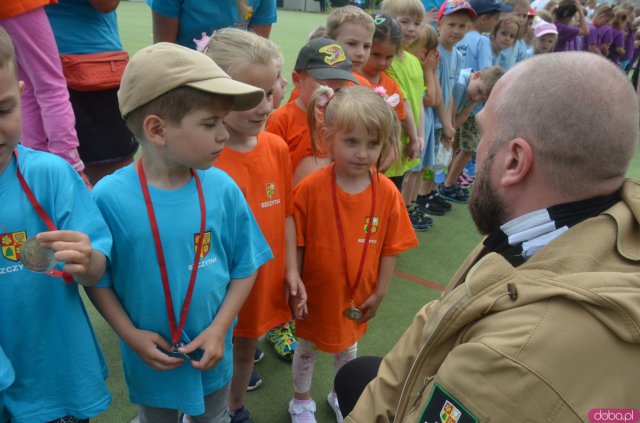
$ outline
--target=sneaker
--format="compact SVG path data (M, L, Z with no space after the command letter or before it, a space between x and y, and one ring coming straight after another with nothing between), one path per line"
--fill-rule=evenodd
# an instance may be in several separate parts
M254 356L254 364L260 362L264 357L264 351L257 347Z
M229 413L230 419L230 423L254 423L248 410L247 410L244 406L238 410Z
M316 423L315 415L316 407L316 403L312 400L298 400L292 399L289 404L288 410L291 416L292 423Z
M442 198L438 193L436 189L429 194L430 198L430 202L433 202L439 205L445 209L446 211L450 211L452 207L451 203Z
M463 174L458 178L457 183L461 188L465 189L469 189L473 182L474 181L469 178L468 178Z
M441 216L445 214L446 210L441 206L435 203L431 203L427 202L423 204L419 204L417 201L413 204L422 212L428 215Z
M253 369L249 383L247 387L247 391L252 391L256 389L261 385L263 381L258 373L254 370Z
M414 209L408 209L408 214L412 224L414 230L419 232L426 231L430 228L431 225L430 225L422 220L422 219L418 213L416 213Z
M466 193L456 185L450 187L446 187L442 185L438 187L438 195L446 200L457 203L467 203L469 198L467 193Z
M432 217L426 212L422 206L420 206L412 204L412 209L414 214L415 213L419 216L423 223L425 223L431 226L434 223Z
M336 393L332 391L328 394L327 399L328 402L330 406L333 410L336 416L336 419L337 423L343 423L343 417L340 410L338 401Z
M292 361L295 350L297 346L297 340L295 336L295 322L291 321L279 326L268 331L266 335L267 340L273 347L278 357L286 361Z

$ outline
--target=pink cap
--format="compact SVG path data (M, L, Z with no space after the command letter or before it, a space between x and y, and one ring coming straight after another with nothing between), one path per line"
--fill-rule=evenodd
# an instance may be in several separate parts
M533 29L535 36L536 37L538 38L546 34L553 34L557 35L558 33L556 25L552 23L544 22L540 22L540 23L533 25L532 29Z

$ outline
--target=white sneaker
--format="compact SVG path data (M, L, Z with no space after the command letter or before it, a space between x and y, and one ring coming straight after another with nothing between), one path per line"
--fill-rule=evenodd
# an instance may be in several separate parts
M316 423L315 414L316 409L316 405L314 401L310 399L302 402L303 403L294 404L294 400L292 399L289 404L289 408L288 410L291 416L292 423Z
M332 391L328 394L327 399L328 402L330 406L333 410L336 416L336 419L337 423L343 423L343 416L342 416L337 397L336 393Z

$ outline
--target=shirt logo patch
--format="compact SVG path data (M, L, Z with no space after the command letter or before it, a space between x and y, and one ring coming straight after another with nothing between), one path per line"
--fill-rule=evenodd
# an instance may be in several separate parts
M26 231L19 231L10 233L0 234L0 240L2 251L2 255L7 259L16 262L20 261L21 257L20 254L20 250L22 245L26 240Z
M201 253L199 258L203 258L206 257L206 256L210 250L211 246L211 233L212 232L208 231L204 233ZM198 253L197 252L197 248L199 240L199 234L194 234L194 252Z
M373 234L377 232L379 224L379 217L378 217L373 216L373 221L371 225L371 233ZM365 219L364 226L364 234L368 233L370 221L370 217L366 217Z
M265 185L265 189L268 199L272 199L274 197L276 188L275 183L271 182L266 184Z
M419 423L478 423L478 419L472 414L455 398L448 393L440 385L435 384L433 390L420 418Z
M318 50L321 53L325 54L324 62L331 66L332 66L338 63L342 62L346 60L346 56L341 46L337 44L331 44L324 46Z

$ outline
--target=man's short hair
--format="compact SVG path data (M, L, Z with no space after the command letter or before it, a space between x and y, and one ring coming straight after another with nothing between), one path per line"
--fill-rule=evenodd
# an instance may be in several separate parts
M384 0L380 7L382 12L396 18L399 16L407 16L416 18L422 21L425 11L424 6L420 0Z

